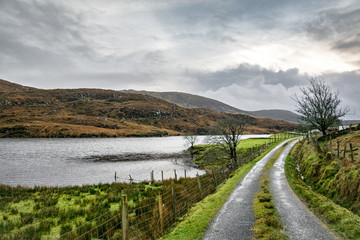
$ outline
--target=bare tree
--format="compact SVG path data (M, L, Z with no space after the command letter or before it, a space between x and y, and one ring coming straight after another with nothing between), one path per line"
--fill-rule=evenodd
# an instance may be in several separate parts
M214 134L210 138L210 142L215 143L224 150L232 161L233 165L235 168L238 166L237 151L236 151L241 137L246 127L246 117L237 118L233 117L229 117L224 119L217 123L214 127Z
M194 146L198 140L198 137L197 136L192 134L187 134L189 135L185 135L184 138L186 142L186 145L190 146L190 150L191 158L193 158L193 152Z
M349 109L345 108L345 109L340 108L341 101L339 97L339 91L333 91L329 85L324 79L318 78L311 78L309 81L309 86L300 89L302 93L301 97L295 95L291 98L297 103L297 112L301 115L300 120L304 122L321 131L325 136L327 128L341 120L338 119L349 113Z

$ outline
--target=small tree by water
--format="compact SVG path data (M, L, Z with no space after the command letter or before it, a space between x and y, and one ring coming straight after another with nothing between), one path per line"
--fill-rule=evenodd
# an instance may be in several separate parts
M237 152L237 147L239 143L240 139L244 132L246 128L247 118L245 117L239 116L237 117L229 117L222 120L217 123L213 128L213 135L209 138L210 142L215 144L223 150L228 156L232 160L232 164L235 169L238 165Z
M193 152L194 146L197 142L198 141L198 137L196 135L192 134L187 134L189 135L185 135L184 138L186 142L186 145L189 146L190 150L191 158L193 158Z

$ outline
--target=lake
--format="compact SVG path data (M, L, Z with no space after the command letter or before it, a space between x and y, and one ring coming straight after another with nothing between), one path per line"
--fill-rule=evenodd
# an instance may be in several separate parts
M99 138L35 139L0 139L0 184L15 186L19 185L32 187L36 185L43 186L62 186L107 183L114 182L114 176L117 171L118 181L129 182L129 174L135 181L150 180L150 173L153 169L155 179L161 180L161 169L164 173L164 178L173 178L175 169L179 178L183 176L185 168L189 177L194 177L197 173L204 174L203 170L196 168L187 155L183 154L186 142L182 136L174 137L134 138ZM270 135L244 135L241 139L267 137ZM199 143L203 142L206 136L199 136Z

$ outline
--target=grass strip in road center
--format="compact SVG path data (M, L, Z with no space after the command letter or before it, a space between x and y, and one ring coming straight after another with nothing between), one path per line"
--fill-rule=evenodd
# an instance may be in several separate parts
M261 190L254 196L253 204L254 210L254 214L256 218L255 225L252 229L255 235L255 239L264 239L262 240L270 239L274 240L281 239L288 239L288 237L282 232L283 226L281 218L272 201L272 197L270 193L269 186L270 181L269 174L270 170L281 153L286 145L280 148L277 152L266 165L262 174L260 177L260 181L259 185Z

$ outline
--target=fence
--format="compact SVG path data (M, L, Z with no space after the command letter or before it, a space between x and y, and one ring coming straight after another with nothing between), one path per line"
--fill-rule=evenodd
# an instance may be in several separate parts
M356 146L356 142L352 142L346 138L345 139L341 141L337 140L335 144L336 147L333 146L333 139L335 139L344 135L352 133L352 132L357 130L357 128L352 127L347 129L336 131L334 131L327 135L323 136L320 137L316 139L310 135L307 136L307 140L311 142L318 152L324 154L331 153L339 159L344 159L349 156L351 161L354 162L354 156L359 154L355 151L358 151L360 149ZM322 145L318 142L323 142L323 147Z
M122 239L126 240L131 239L156 239L164 235L168 229L186 213L190 207L215 191L217 187L227 179L234 169L229 166L221 168L214 169L201 176L197 175L196 178L186 178L186 176L178 179L175 171L174 174L174 179L164 180L156 183L152 177L150 183L154 185L159 184L160 191L158 195L136 200L128 200L125 192L121 197L121 203L116 211L108 211L82 224L61 235L59 239ZM253 160L267 150L271 144L285 138L290 137L294 135L283 135L273 137L265 144L250 148L240 156L240 166ZM133 180L130 175L130 182L134 185ZM149 176L153 176L152 171Z

